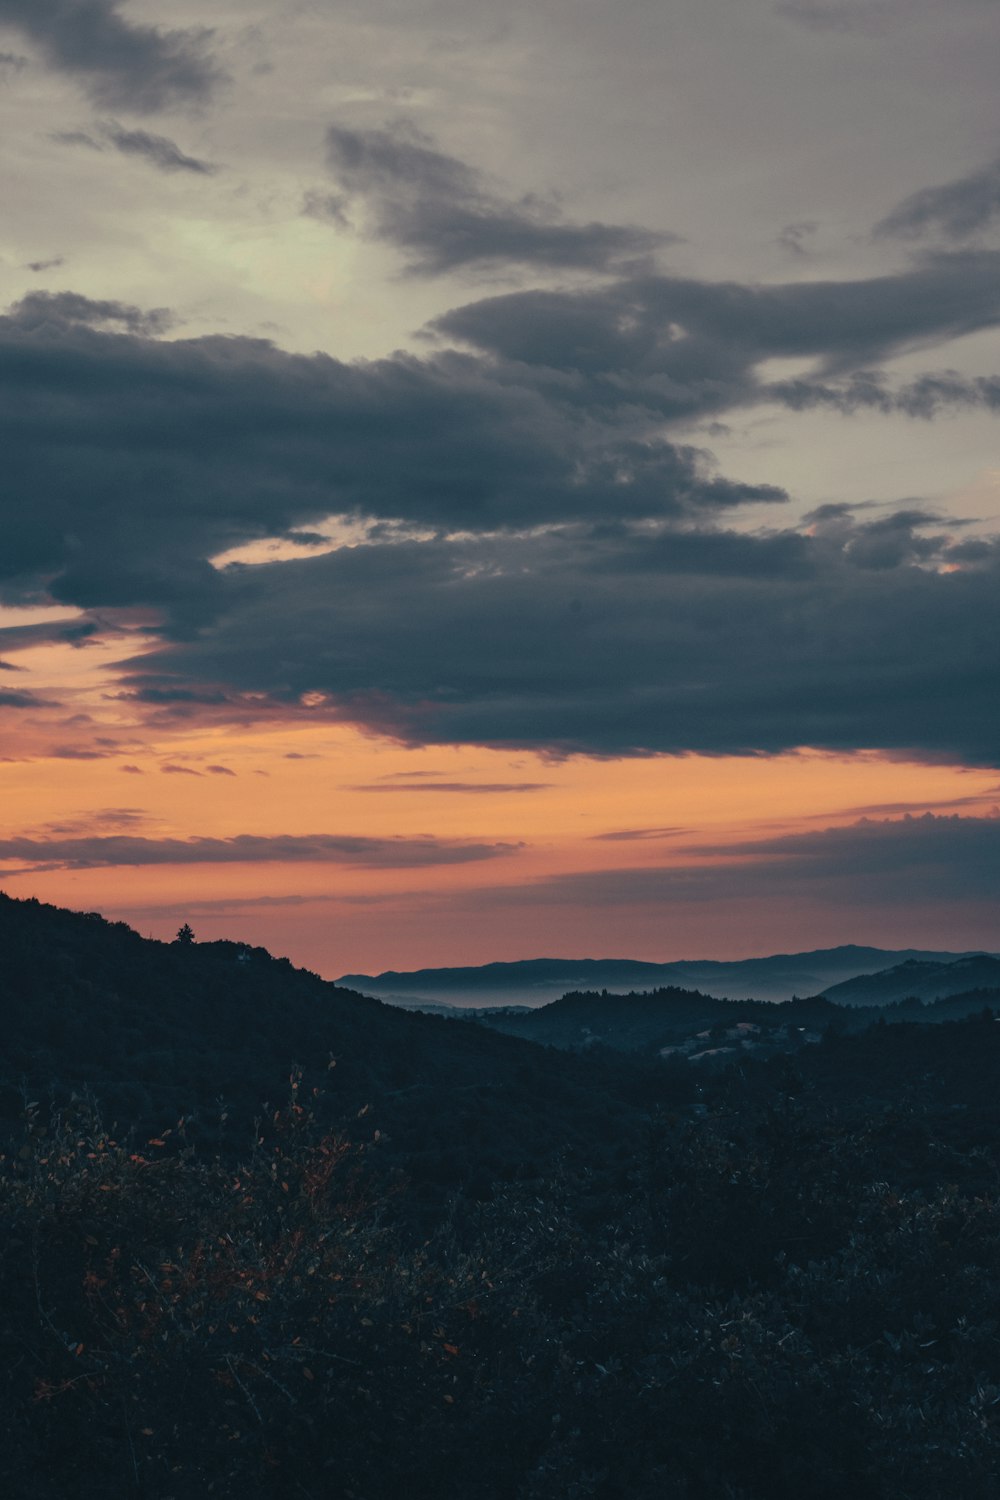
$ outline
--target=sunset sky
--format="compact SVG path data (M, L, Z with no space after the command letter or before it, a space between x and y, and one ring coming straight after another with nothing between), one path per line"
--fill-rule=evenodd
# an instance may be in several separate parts
M1000 6L985 0L323 0L0 0L0 887L120 919L161 938L188 919L198 935L259 942L324 975L541 956L732 957L860 942L892 947L1000 948Z

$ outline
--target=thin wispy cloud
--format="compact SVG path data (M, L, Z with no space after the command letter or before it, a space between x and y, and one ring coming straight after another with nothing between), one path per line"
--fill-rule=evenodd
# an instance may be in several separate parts
M113 150L123 155L135 157L166 173L187 173L202 176L212 176L219 170L215 164L187 154L169 137L139 129L127 129L117 122L107 121L87 130L54 132L52 138L57 143L69 146L82 146L98 152Z
M439 793L481 795L532 793L546 789L551 783L524 782L520 783L486 783L435 781L431 780L397 784L382 782L353 785L350 790L358 792L393 793L409 794L426 792Z
M516 843L405 837L387 838L327 834L270 836L240 835L230 838L154 839L123 834L82 837L0 838L0 859L22 861L25 873L42 869L86 869L125 866L203 865L281 863L313 863L356 866L368 869L411 869L472 863L516 854L520 846Z

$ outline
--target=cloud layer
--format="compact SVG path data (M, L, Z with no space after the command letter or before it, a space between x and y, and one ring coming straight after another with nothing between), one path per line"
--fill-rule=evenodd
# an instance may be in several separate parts
M986 545L984 557L948 573L933 565L950 556L948 539L926 535L923 517L907 514L862 524L838 512L818 519L814 533L749 537L735 533L566 531L525 539L423 542L351 548L313 559L237 571L222 578L218 619L193 636L133 662L135 691L197 680L292 706L315 694L327 711L413 743L461 742L606 755L648 752L761 753L808 745L844 750L865 747L992 763L1000 730L1000 550Z
M806 901L850 908L911 908L916 911L981 903L986 906L1000 899L1000 818L927 815L899 819L863 820L852 825L699 851L700 862L564 874L530 883L531 901L556 905L632 906L650 904L666 909L685 903ZM481 899L502 903L524 900L524 888L495 887Z
M118 834L83 837L11 838L0 840L0 858L23 863L24 871L6 870L5 875L52 869L90 869L103 867L218 864L317 863L352 865L367 869L408 869L455 865L501 857L516 852L518 845L433 838L384 838L327 834L271 836L241 835L230 838L159 839Z
M169 315L63 293L32 293L0 320L0 413L11 417L5 460L10 497L1 580L11 598L51 597L86 610L143 609L161 644L127 667L125 693L161 716L327 713L414 743L470 742L569 753L767 753L803 745L877 749L992 763L1000 729L1000 554L995 543L954 533L917 505L872 519L828 505L803 529L739 532L731 520L746 503L781 502L782 491L717 476L705 454L667 440L668 422L767 401L908 409L929 416L941 405L992 401L992 383L926 376L893 396L877 365L897 352L1000 322L1000 257L987 253L936 257L892 277L760 287L643 275L580 291L515 293L470 304L437 320L436 332L468 345L356 364L286 354L263 341L232 337L161 341ZM334 514L367 526L367 542L315 557L218 571L209 559L257 537L293 536ZM816 376L768 385L757 372L766 359L813 356Z

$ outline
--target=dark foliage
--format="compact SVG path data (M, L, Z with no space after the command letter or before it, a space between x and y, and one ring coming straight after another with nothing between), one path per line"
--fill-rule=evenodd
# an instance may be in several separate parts
M29 1009L67 1026L67 1041L46 1043L53 1100L10 1095L0 1197L0 1472L13 1500L101 1500L110 1495L156 1500L328 1500L625 1500L942 1500L993 1500L1000 1486L1000 1117L996 1100L1000 1028L990 1012L933 1027L904 1021L711 1072L681 1060L653 1063L549 1051L469 1025L389 1012L256 954L244 965L234 945L154 945L94 920L13 903L2 912L8 940L21 921L26 968L5 973L6 1007L24 1062L31 1063ZM257 1059L247 1087L281 1094L251 1129L227 1120L219 1139L165 1112L156 1131L129 1131L122 1070L134 1055L110 1027L112 995L119 1027L172 1000L173 1063L154 1082L178 1101L211 1065L232 1074ZM72 1015L89 998L105 1029L104 1082L124 1123L114 1129L74 1074ZM284 1037L323 1050L280 1074L275 1059ZM212 995L221 1009L218 1032L195 1025ZM62 965L63 1007L42 1004ZM330 1074L324 1028L335 1035L339 1067ZM390 1075L407 1058L418 1077L402 1085ZM400 1088L410 1105L385 1127Z
M87 1090L99 1099L110 1128L148 1138L183 1116L187 1140L231 1152L243 1152L255 1118L280 1091L291 1063L302 1067L304 1090L321 1089L326 1123L341 1126L365 1106L378 1106L377 1126L390 1138L389 1155L406 1139L406 1167L429 1185L523 1169L542 1152L566 1145L590 1152L594 1140L618 1133L648 1102L653 1077L604 1058L548 1057L533 1045L452 1020L402 1012L330 984L260 949L229 942L164 944L143 939L126 925L0 895L0 1011L5 1021L0 1059L0 1132L18 1116L23 1085L44 1106Z

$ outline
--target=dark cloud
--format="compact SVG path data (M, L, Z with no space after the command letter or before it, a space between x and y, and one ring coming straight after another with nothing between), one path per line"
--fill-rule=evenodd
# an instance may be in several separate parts
M141 768L132 764L126 764L119 767L121 773L133 775L140 775L145 774L141 769Z
M60 144L83 146L100 152L110 148L122 154L139 157L158 169L170 173L181 171L201 175L213 175L218 169L214 164L188 155L170 138L138 129L128 129L112 120L95 127L94 133L82 131L55 132L52 138Z
M268 714L344 718L415 744L467 742L609 755L646 751L764 753L804 744L995 760L1000 652L997 545L979 538L957 541L914 505L873 520L828 506L808 526L756 535L727 529L727 513L748 501L781 499L781 491L717 477L704 453L665 440L666 420L774 398L755 367L774 356L815 356L822 388L879 387L870 362L1000 321L1000 256L941 256L899 274L865 281L754 287L651 276L579 292L514 294L455 310L437 328L475 346L350 365L322 356L295 356L246 337L158 341L164 316L68 293L34 294L0 321L0 419L5 420L5 545L0 563L12 592L44 594L99 615L57 628L84 639L115 606L137 611L161 644L132 663L122 692L161 717ZM207 559L253 539L288 535L333 513L374 522L370 543L307 559L217 570ZM921 399L935 410L940 377L925 377Z
M84 607L185 605L187 628L194 628L196 607L211 611L219 579L205 559L254 537L285 534L332 512L451 529L530 527L571 518L688 517L782 494L712 477L703 454L664 441L660 413L644 413L622 397L609 406L599 391L591 403L523 370L498 369L494 361L446 351L423 360L402 356L363 365L286 354L262 341L226 337L161 343L147 337L167 327L167 316L66 293L32 293L0 320L0 418L10 418L5 457L8 503L2 571L12 580L34 573L52 578L55 598Z
M318 694L317 710L420 745L464 742L565 753L769 753L805 745L844 751L865 748L995 764L1000 729L1000 545L951 572L953 543L919 510L861 522L839 506L814 515L809 532L762 537L565 529L530 538L493 538L356 547L316 558L254 568L220 579L224 600L217 625L132 663L135 681L224 682L233 693L263 694L275 712Z
M25 268L35 273L42 273L46 271L60 267L66 262L63 256L57 256L46 260L38 260L27 263Z
M949 905L988 908L1000 898L1000 818L940 817L929 814L922 817L860 822L854 825L699 851L699 863L562 874L516 886L500 887L475 895L479 904L519 904L528 899L534 904L617 906L656 905L668 910L687 903L797 901L870 908L913 906L913 911Z
M778 873L801 879L819 880L841 889L845 900L856 901L866 888L877 886L896 901L1000 900L1000 816L974 817L928 813L881 820L864 818L851 826L784 836L706 852L779 863Z
M155 839L126 835L34 839L29 837L0 839L0 858L19 861L31 869L84 869L117 866L318 862L390 869L422 868L476 862L516 853L520 845L432 838L388 838L317 834L272 836L239 835L232 838Z
M0 81L5 81L21 73L28 64L28 59L21 55L5 51L0 51Z
M132 22L122 17L120 0L0 0L0 26L11 27L37 46L50 67L79 78L92 98L100 105L146 113L176 105L207 100L222 76L209 51L212 32L206 29L168 30Z
M225 766L219 765L207 765L206 770L209 774L226 776L231 777L235 777L237 773Z
M439 151L433 140L407 121L384 130L354 130L334 125L327 132L327 162L342 191L337 195L312 194L307 200L307 211L345 225L347 208L359 201L370 219L372 235L409 253L411 270L428 276L468 265L519 264L602 271L645 255L676 238L634 227L594 223L580 225L563 223L557 202L530 196L513 200L496 193L483 175L462 161Z
M991 226L1000 219L1000 157L980 170L948 183L919 190L906 198L875 226L876 236L911 238L935 232L953 240L965 239Z
M471 355L445 350L420 359L401 355L364 365L286 354L261 341L234 337L156 343L170 316L67 292L31 294L0 320L0 413L11 432L5 451L8 508L3 568L8 578L51 577L56 598L85 607L186 605L187 627L195 628L195 604L210 614L217 580L206 558L257 537L286 534L334 513L456 530L532 527L574 518L614 522L645 517L689 522L749 501L781 498L781 491L713 477L704 455L664 440L664 420L706 415L774 394L755 380L755 366L772 356L813 354L827 373L808 390L782 388L788 403L812 401L898 349L994 325L1000 315L1000 257L945 257L892 278L759 288L656 277L577 294L527 293L479 302L440 319L438 329L478 345ZM939 384L915 389L907 400L927 406L957 393ZM856 381L845 399L882 399Z
M174 320L166 309L145 310L116 300L96 300L71 291L54 292L39 291L29 293L8 310L5 320L14 328L29 333L51 331L68 333L75 328L114 329L141 337L156 337L168 331Z
M20 709L35 709L54 706L49 700L41 699L31 692L6 689L0 689L0 707Z
M673 417L707 414L758 397L753 367L770 357L815 357L823 374L863 371L899 352L996 326L1000 321L1000 253L984 252L932 256L904 272L853 281L814 281L762 286L701 282L686 278L649 277L578 292L526 291L485 299L443 315L434 325L440 333L503 359L556 372L575 383L595 404L604 381L604 400L613 400L612 388Z
M177 775L200 776L200 772L192 768L172 763L165 763L160 766L161 774Z

